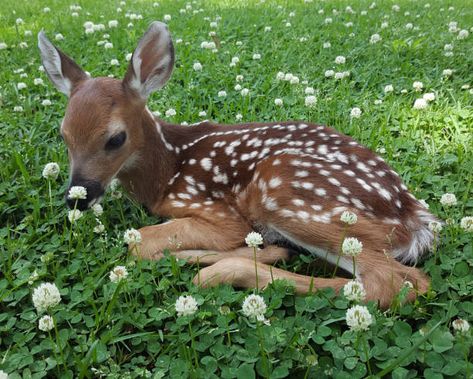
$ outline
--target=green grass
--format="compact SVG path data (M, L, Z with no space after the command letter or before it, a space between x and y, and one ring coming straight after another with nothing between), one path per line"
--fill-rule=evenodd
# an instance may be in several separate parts
M375 9L368 9L371 2L323 1L254 2L198 1L184 14L179 14L186 1L161 1L158 8L150 1L128 1L117 14L118 2L80 0L79 17L72 17L69 5L62 1L2 1L0 40L9 46L0 51L0 159L0 368L14 378L75 377L163 377L250 378L255 376L277 378L363 378L370 374L396 378L464 378L473 376L471 329L465 336L454 332L451 325L457 317L473 322L473 236L459 227L460 218L473 215L473 93L463 85L473 85L473 34L460 41L449 29L448 22L456 21L460 30L473 27L473 8L468 0L425 2L398 1L400 12L392 11L392 2L378 1ZM43 28L53 42L55 33L63 33L64 39L55 43L94 76L108 75L123 76L127 66L126 58L151 20L162 20L166 13L173 17L168 23L176 43L177 65L169 84L150 100L149 107L164 114L171 107L178 112L170 121L193 123L205 118L233 124L240 113L244 122L300 119L331 125L377 151L397 170L416 197L427 200L432 212L448 222L440 234L440 245L420 266L432 277L432 290L413 304L398 304L382 313L373 302L367 305L376 322L362 336L348 330L344 317L350 302L328 289L306 297L295 296L291 287L278 281L262 292L271 326L251 321L240 312L243 300L250 292L224 286L203 290L190 283L198 269L168 256L159 262L135 261L129 257L122 238L124 230L160 222L126 197L120 200L107 196L103 201L106 235L94 235L95 217L89 212L71 227L63 198L68 178L67 152L57 132L68 101L52 87L44 73L37 70L40 63L35 34ZM38 330L39 315L33 306L31 293L41 282L54 282L61 291L62 302L49 312L57 326L49 333ZM194 316L177 317L173 304L181 294L193 294L200 307ZM40 176L44 165L53 160L61 165L60 177L51 183L51 201L47 181ZM284 267L308 274L319 272L308 256L302 256ZM118 285L109 281L109 271L117 265L127 265L129 278ZM434 92L437 98L423 111L413 109L414 100L427 92ZM212 41L208 31L215 30L220 47L216 53L200 48L201 41ZM318 104L312 108L304 106L304 88L315 87ZM87 36L82 25L87 21L106 24L106 30ZM301 83L293 85L275 80L278 71L298 75ZM438 201L445 192L455 193L459 204L444 209ZM342 80L324 78L325 70L351 71L350 77ZM244 98L234 88L236 75L243 75L242 87L250 89L250 96ZM350 109L361 107L362 117L350 120ZM411 87L414 81L422 81L425 89L420 94ZM373 33L379 33L383 40L375 45L368 43ZM333 63L338 54L347 57L342 68ZM126 12L142 14L142 20L128 20ZM453 56L445 56L444 44L453 44ZM106 39L114 44L110 50L96 44ZM395 92L384 95L383 87L392 83ZM120 26L109 30L107 21L117 19ZM455 70L450 79L441 76L444 69ZM203 64L202 72L192 70L196 60ZM241 60L234 68L229 66L233 55ZM225 99L216 97L220 89L229 93ZM284 100L282 108L273 104L276 97ZM35 270L39 276L31 284L27 283ZM42 78L45 85L34 85L34 78ZM17 90L18 82L25 82L28 88ZM120 66L109 65L113 58L119 59ZM220 15L216 30L209 26ZM261 53L261 60L252 60L253 53ZM357 14L344 11L351 4ZM28 48L18 48L19 42L27 42ZM328 16L334 20L330 25L323 22ZM323 42L331 42L331 48L322 48ZM16 25L16 18L23 18L24 24ZM44 98L53 103L43 107ZM51 13L41 11L47 5Z

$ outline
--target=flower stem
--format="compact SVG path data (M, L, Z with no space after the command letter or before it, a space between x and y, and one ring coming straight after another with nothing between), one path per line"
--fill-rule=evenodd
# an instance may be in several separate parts
M268 358L264 349L263 342L263 338L261 330L260 321L256 320L256 327L259 339L260 350L261 354L262 364L265 378L269 378L269 367L267 367L267 363L269 362Z
M191 338L191 347L193 351L195 363L196 368L199 368L199 365L197 353L195 349L195 344L193 332L191 325L191 323L190 321L188 325L189 327L189 331Z
M255 267L255 271L256 287L256 293L258 293L259 289L258 273L257 268L257 261L256 257L257 249L256 247L253 247L254 263Z
M363 349L365 356L366 363L368 368L368 373L369 371L370 376L372 376L372 372L371 370L369 357L367 343L366 339L364 335L361 336L363 347Z

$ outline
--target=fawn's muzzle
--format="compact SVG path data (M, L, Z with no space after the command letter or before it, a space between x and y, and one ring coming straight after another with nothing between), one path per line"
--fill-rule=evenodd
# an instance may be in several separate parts
M100 183L100 182L92 180L85 180L81 178L73 178L70 183L66 195L66 202L69 208L74 209L85 210L95 203L104 193L104 189ZM85 199L69 199L69 189L74 186L81 186L85 188L87 192L87 195Z

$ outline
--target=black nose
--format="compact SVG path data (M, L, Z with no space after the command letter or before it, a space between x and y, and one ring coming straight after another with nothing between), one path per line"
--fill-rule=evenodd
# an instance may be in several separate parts
M82 211L87 209L93 200L98 198L103 195L104 189L99 182L91 180L86 180L74 178L71 182L68 188L66 195L66 202L69 208L74 209L78 209ZM87 195L85 199L71 199L68 197L70 188L74 186L81 186L85 188L87 192Z

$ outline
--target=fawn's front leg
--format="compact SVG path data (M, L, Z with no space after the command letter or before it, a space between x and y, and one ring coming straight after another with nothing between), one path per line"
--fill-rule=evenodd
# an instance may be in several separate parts
M225 251L232 250L237 248L243 246L245 237L251 230L250 226L243 222L235 222L231 220L224 221L220 224L209 222L208 220L194 217L187 217L172 220L163 224L144 227L139 230L142 236L142 242L137 246L131 248L132 252L139 257L147 259L159 259L162 255L163 250L168 249L175 251L178 250L202 250Z

